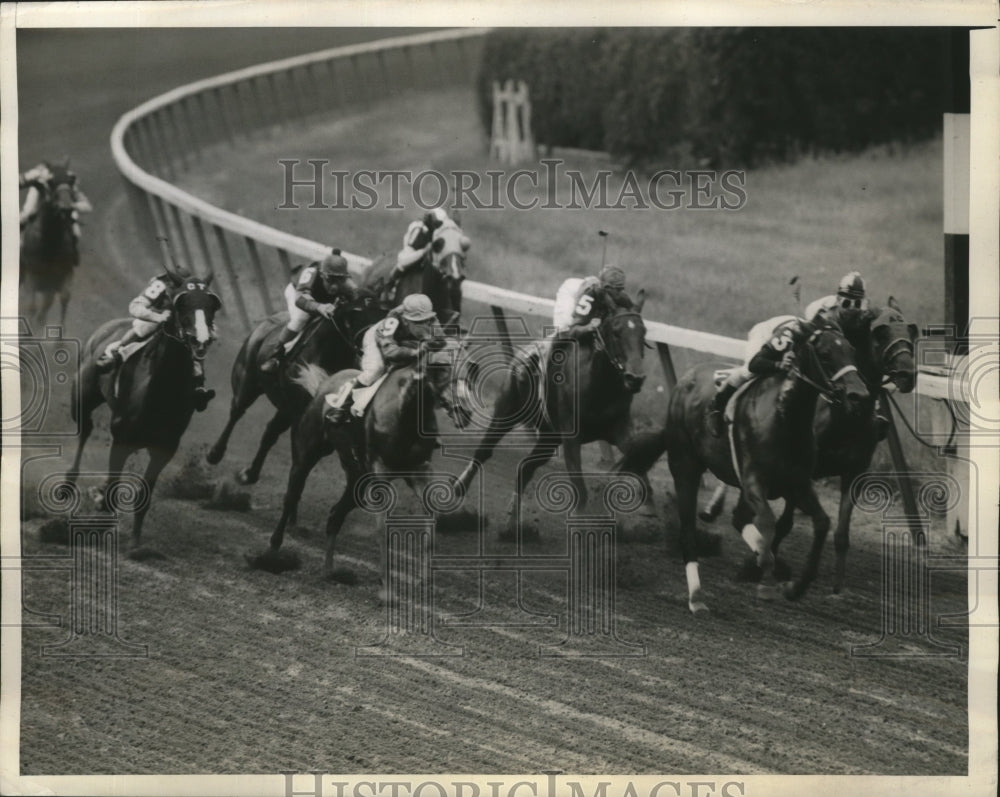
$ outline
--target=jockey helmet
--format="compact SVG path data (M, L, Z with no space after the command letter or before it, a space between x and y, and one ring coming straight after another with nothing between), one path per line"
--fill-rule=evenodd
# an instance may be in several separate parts
M845 309L862 309L866 302L865 282L858 271L852 271L844 276L839 283L837 294L839 305Z
M441 208L437 208L425 214L423 218L423 222L426 227L432 231L437 229L443 225L448 219L447 213Z
M607 266L600 271L599 278L602 286L624 291L626 283L626 277L624 271L620 268L616 266Z
M431 320L436 316L431 301L426 295L417 293L405 297L401 305L402 312L402 316L405 320L415 322L422 322Z
M322 262L320 269L320 273L325 280L349 277L348 261L342 256L340 249L333 249Z

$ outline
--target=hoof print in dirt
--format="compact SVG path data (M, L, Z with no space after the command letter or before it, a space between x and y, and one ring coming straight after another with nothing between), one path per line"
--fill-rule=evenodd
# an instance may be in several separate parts
M40 526L38 530L39 539L42 543L62 545L69 545L70 535L69 525L65 519L61 518L54 518L47 521Z
M244 555L248 565L253 569L261 570L275 574L298 569L301 565L301 559L296 552L283 549L274 550L269 548L262 553L254 555Z
M168 559L165 555L153 549L145 547L132 548L128 553L128 558L134 561L142 562L145 561L158 561Z
M251 511L251 491L241 489L235 482L229 479L222 479L217 484L209 501L204 504L205 509L217 510L247 512Z
M358 581L358 576L354 571L347 568L335 568L326 574L326 579L333 582L351 586L356 585Z

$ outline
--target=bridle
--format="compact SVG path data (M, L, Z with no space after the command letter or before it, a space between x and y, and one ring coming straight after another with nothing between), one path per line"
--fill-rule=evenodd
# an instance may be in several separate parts
M626 365L622 360L620 356L609 347L607 341L604 336L604 326L612 320L634 318L638 319L639 324L643 324L640 312L629 311L606 316L594 332L594 347L595 351L602 352L611 364L620 375L625 373Z
M801 381L814 388L824 400L833 405L843 404L843 398L836 385L849 372L859 372L855 364L849 364L842 367L832 375L827 373L814 348L815 341L824 333L829 332L840 334L834 327L821 327L813 332L805 342L804 347L811 365L822 377L822 384L813 380L799 368L797 364L793 364L789 372L795 379Z
M898 369L887 368L886 366L894 362L897 357L907 353L913 356L914 352L913 341L908 337L900 336L890 340L890 342L879 352L879 359L882 366L883 373L882 384L887 384L893 381L904 372Z

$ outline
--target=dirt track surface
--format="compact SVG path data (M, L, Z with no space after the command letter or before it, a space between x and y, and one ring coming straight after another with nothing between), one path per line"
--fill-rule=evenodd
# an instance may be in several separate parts
M433 592L438 641L462 648L463 656L359 657L386 634L385 610L378 600L380 564L373 516L356 512L341 536L340 559L359 576L354 587L323 581L321 525L341 478L332 460L315 469L304 498L299 521L313 533L287 539L304 561L301 570L275 575L248 569L243 554L263 548L278 513L288 461L286 442L275 450L253 492L253 512L211 511L196 501L156 496L144 537L166 560L119 560L119 635L129 643L148 646L147 656L121 659L61 659L39 652L67 638L68 570L25 572L24 601L28 610L63 616L63 627L23 629L21 765L24 774L179 773L251 773L314 769L332 772L533 772L550 768L581 773L965 774L967 765L966 666L964 659L915 655L937 650L925 640L911 639L896 658L851 656L851 646L877 642L881 627L881 536L876 518L855 515L846 594L830 595L832 552L828 544L821 578L801 603L757 601L752 586L735 579L746 548L721 520L722 554L702 561L702 578L713 613L693 618L687 608L682 564L671 542L674 517L663 499L670 480L662 463L653 473L658 516L629 525L618 546L615 620L624 655L588 659L539 656L567 637L568 576L557 568L522 575L519 610L512 573L487 574L482 586L485 603L506 626L446 626L446 619L476 610L481 588L475 571L437 573ZM21 134L23 161L68 149L95 206L67 332L84 337L111 314L120 312L153 265L129 262L130 219L107 153L107 134L118 113L167 87L266 58L237 36L223 44L191 38L186 59L175 58L159 72L129 71L129 85L108 87L95 36L71 86L45 77L45 41L36 33L37 59L23 58ZM480 535L473 525L435 537L436 554L515 555L516 545L495 540L513 480L515 454L508 454L486 470L481 514L489 521ZM230 340L212 355L212 378L222 397L190 427L177 462L197 458L225 421L228 368L239 341ZM225 461L208 478L222 478L247 462L268 410L262 404L242 422ZM933 575L931 609L934 616L965 611L966 580L961 572ZM524 554L560 556L565 547L564 517L538 515L542 541L526 546ZM97 108L84 125L52 116L63 90L78 100L93 91ZM24 523L24 555L60 556L67 549L39 542L37 518ZM784 554L796 570L804 560L809 531L800 520ZM85 465L99 469L106 455L107 421L102 415ZM24 469L28 484L65 467L66 457L40 460ZM967 632L961 627L933 630L938 641L967 649ZM67 396L56 394L52 430L64 429ZM831 512L836 496L826 487L820 495ZM137 47L128 59L150 58Z

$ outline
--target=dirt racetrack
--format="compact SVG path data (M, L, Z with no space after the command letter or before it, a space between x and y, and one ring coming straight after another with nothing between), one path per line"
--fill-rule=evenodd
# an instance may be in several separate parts
M317 467L304 497L300 522L313 533L286 542L303 557L301 570L275 575L248 569L243 554L263 547L277 517L289 455L284 441L273 452L248 512L208 510L201 501L166 497L168 485L155 497L144 539L166 559L118 562L118 630L122 640L147 647L147 655L128 658L61 658L39 652L67 638L69 571L25 567L23 628L20 761L23 774L259 773L310 769L331 772L532 772L555 769L578 773L965 774L968 766L967 665L964 656L925 656L941 649L914 635L891 657L851 655L852 646L878 641L882 626L882 539L875 517L855 514L846 593L831 596L832 551L828 545L821 577L802 602L758 602L751 586L736 579L746 546L721 521L722 553L701 562L712 614L693 618L687 608L682 564L671 544L673 516L663 504L669 477L662 463L653 473L658 515L629 525L618 546L615 620L621 645L608 657L554 657L548 654L567 636L568 580L559 567L523 574L519 591L513 573L438 572L434 587L437 638L465 655L359 657L386 634L386 616L378 599L380 566L373 517L357 512L341 536L340 554L359 576L354 587L321 580L321 523L340 478L332 461ZM111 125L121 112L156 93L191 80L272 57L347 42L347 33L285 31L272 37L265 52L247 32L38 32L18 36L21 164L67 151L94 205L66 334L81 337L126 306L154 265L134 262L131 219L106 146ZM483 478L482 536L470 518L435 536L436 555L515 555L517 546L495 539L513 480L514 453L493 462ZM189 428L176 464L196 461L226 420L228 369L239 341L233 332L211 356L212 382L221 395ZM965 572L941 572L931 579L931 617L966 612ZM267 412L262 402L239 426L226 460L207 479L220 479L248 460ZM563 517L540 516L541 542L525 547L525 554L559 556L566 547ZM65 555L65 548L39 542L40 518L28 518L22 536L25 557ZM46 474L64 469L68 458L58 453L25 465L26 499ZM54 391L47 433L68 430L68 395ZM106 457L107 421L101 418L84 465L97 470ZM784 554L796 570L804 559L809 530L799 521ZM932 630L936 641L968 651L967 629L961 624ZM446 624L476 609L481 595L494 614L490 626ZM72 81L52 66L56 50L68 57ZM951 554L936 522L930 549ZM38 614L60 615L63 627L40 626ZM835 494L825 486L820 496L832 512ZM37 444L66 445L67 438L39 437Z

